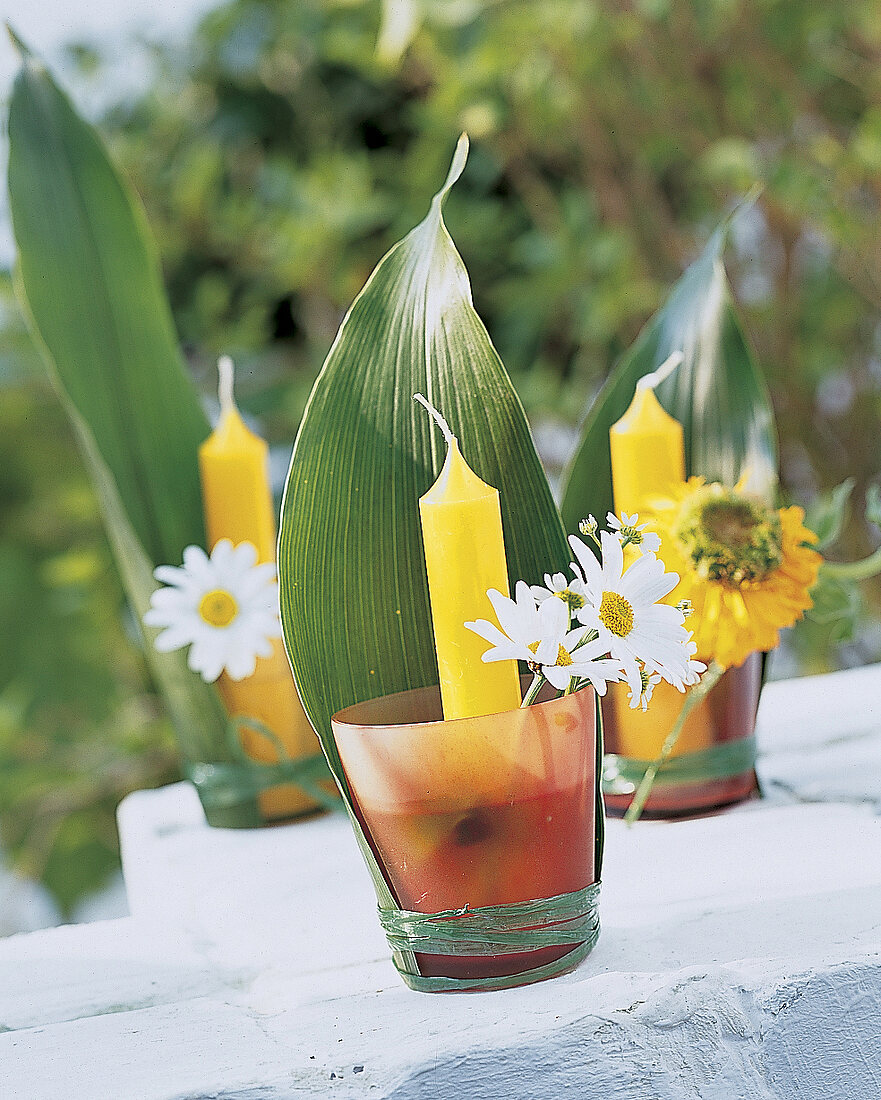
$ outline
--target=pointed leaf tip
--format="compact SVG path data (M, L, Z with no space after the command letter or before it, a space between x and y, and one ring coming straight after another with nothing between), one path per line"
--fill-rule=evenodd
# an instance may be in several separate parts
M33 53L18 35L9 22L7 20L5 23L6 30L13 45L23 60L29 60L33 58Z
M443 203L449 191L462 175L466 164L469 150L469 139L467 133L463 132L459 137L447 177L442 187L434 197L433 205L439 205Z

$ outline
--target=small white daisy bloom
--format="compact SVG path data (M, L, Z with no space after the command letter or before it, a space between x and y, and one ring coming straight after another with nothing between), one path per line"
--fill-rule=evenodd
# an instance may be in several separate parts
M183 567L161 566L154 571L155 578L169 586L155 590L151 598L151 606L144 616L146 625L165 628L155 639L156 650L166 652L189 645L188 666L207 682L214 682L224 669L234 681L242 680L254 673L257 657L269 657L273 651L272 640L281 636L275 566L271 563L257 564L257 550L249 541L234 547L229 539L223 539L216 544L209 558L201 548L191 545L184 550Z
M545 586L531 585L531 592L536 602L540 604L550 597L555 596L564 602L569 608L573 615L584 605L585 601L582 582L577 578L568 580L563 573L544 574Z
M623 512L620 520L614 513L608 512L606 521L613 530L613 534L624 544L636 546L642 554L655 554L659 551L661 544L660 538L657 534L651 533L643 534L648 524L638 524L638 514L634 513L630 516Z
M543 665L556 663L560 647L569 631L569 613L567 605L561 600L546 599L538 606L528 584L520 580L515 587L515 598L511 599L491 588L487 593L502 629L485 619L466 622L464 626L492 644L482 656L482 660L487 663L500 660L519 659L529 663ZM579 628L578 637L584 634Z
M684 629L682 614L677 608L655 602L668 594L678 583L678 574L665 572L664 563L651 554L641 555L627 570L623 568L623 549L618 539L608 532L602 532L602 565L588 546L575 536L570 536L569 542L579 562L572 567L578 573L580 569L585 588L586 604L576 615L604 643L612 658L620 661L632 692L641 698L642 684L639 661L643 662L666 679L684 681L689 674L689 632Z

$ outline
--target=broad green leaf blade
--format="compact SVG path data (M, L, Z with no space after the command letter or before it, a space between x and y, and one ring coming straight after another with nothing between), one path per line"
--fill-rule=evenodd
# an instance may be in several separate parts
M88 425L62 389L61 400L70 418L101 507L106 529L123 582L144 639L147 662L164 699L184 756L195 762L210 762L233 759L229 751L228 720L217 690L188 669L184 651L161 653L152 644L160 630L144 626L143 616L149 606L152 594L158 586L153 577L153 566L129 521L112 475L101 455ZM52 365L48 350L32 322L35 343L51 371Z
M656 368L674 351L682 351L685 360L656 391L663 406L684 425L687 473L733 485L745 474L749 489L772 503L776 487L777 453L774 420L767 388L748 346L736 314L724 270L723 257L728 223L717 229L700 257L687 269L658 313L649 321L632 348L616 366L588 414L578 446L564 478L562 513L566 530L576 532L579 520L591 512L601 521L613 506L608 430L628 409L638 379Z
M468 146L462 138L448 178L425 220L385 256L352 306L316 382L296 441L282 507L279 553L282 623L302 700L340 782L344 784L329 725L332 713L354 702L438 682L417 500L437 479L446 447L431 419L411 397L417 390L442 412L458 436L463 456L480 477L500 491L510 581L538 582L546 570L565 568L570 557L557 510L535 451L522 406L473 306L467 273L442 220L442 203L463 168Z
M20 281L35 326L50 355L60 386L86 425L115 484L129 522L152 563L178 563L185 545L204 542L196 452L210 429L180 357L152 243L139 202L115 170L95 131L77 113L40 63L26 54L12 93L9 121L10 150L9 173L10 206L18 250Z

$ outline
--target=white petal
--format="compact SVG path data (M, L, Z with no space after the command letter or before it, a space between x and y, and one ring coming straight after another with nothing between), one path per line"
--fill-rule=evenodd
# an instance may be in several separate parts
M573 535L569 537L569 542L585 579L588 591L595 593L601 593L603 586L603 575L601 567L592 550L580 539ZM572 563L574 569L579 568Z
M154 571L153 575L156 580L168 585L179 586L183 586L191 582L191 578L187 571L179 567L164 565L160 565Z
M486 620L477 620L473 622L465 622L465 626L491 644L491 648L484 652L481 659L485 663L491 663L498 660L520 659L530 661L534 660L534 655L520 643L512 641L493 624Z
M193 636L191 632L172 625L157 636L154 643L155 648L159 652L170 652L189 644L193 641Z
M194 641L189 651L188 658L188 665L194 671L199 673L206 682L214 682L218 677L223 669L224 663L222 647L203 637Z
M664 563L650 554L643 554L623 574L618 590L634 607L653 603L667 595L679 582L678 574L665 572Z
M603 564L603 589L620 591L619 583L623 569L623 551L620 540L610 533L603 531L601 537Z
M561 638L568 627L569 613L568 606L563 600L556 598L542 604L536 612L541 629L541 637L550 637Z
M227 653L225 662L226 670L232 680L240 681L252 675L256 667L256 658L253 651L242 649Z
M527 584L518 580L515 591L516 600L508 599L495 590L489 590L488 595L502 629L509 638L516 641L530 642L536 635L533 625L536 611L536 604Z
M568 685L572 675L571 666L542 665L542 673L549 681L553 686L559 690L565 690Z
M245 541L234 547L231 557L236 572L243 573L253 568L257 565L258 553L256 546L249 541Z
M183 555L184 570L188 573L191 579L211 585L213 580L213 573L210 560L201 547L192 545L185 548Z

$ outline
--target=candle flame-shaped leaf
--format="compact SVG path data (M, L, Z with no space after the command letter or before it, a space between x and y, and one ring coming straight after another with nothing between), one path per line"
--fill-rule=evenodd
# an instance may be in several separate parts
M777 469L776 431L767 387L749 348L736 313L722 262L730 218L712 236L701 256L687 269L658 313L648 322L632 348L615 367L588 414L578 447L565 475L562 510L565 527L575 534L580 519L589 513L603 517L612 507L609 428L626 412L639 379L658 368L673 352L682 351L683 361L655 390L663 406L684 426L687 473L733 485L746 474L749 488L772 503L776 487Z
M330 715L342 707L392 692L438 683L417 502L437 478L447 452L443 437L412 395L420 392L446 418L469 465L481 479L499 490L510 579L537 583L546 570L565 568L569 558L560 519L537 455L520 401L473 305L468 275L442 220L442 202L466 165L467 139L462 136L447 179L424 221L382 259L347 315L314 388L296 442L282 508L279 555L282 619L288 648L305 708L324 743L333 768L341 775L330 728Z

